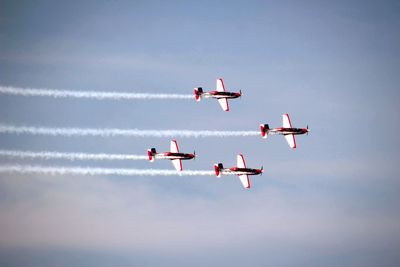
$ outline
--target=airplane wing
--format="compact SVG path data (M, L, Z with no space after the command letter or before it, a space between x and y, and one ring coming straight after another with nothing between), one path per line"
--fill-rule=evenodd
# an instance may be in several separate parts
M244 175L239 175L239 178L244 188L250 188L250 182L249 178L247 174L242 174ZM237 167L240 168L246 168L246 164L244 158L242 154L238 154L240 155L237 155Z
M175 159L170 161L172 162L172 163L177 171L182 171L183 167L182 169L182 163L181 159Z
M245 175L239 175L239 178L243 186L243 187L248 188L250 188L250 182L249 178L247 174L243 174Z
M218 101L224 111L229 111L228 99L226 98L221 98L219 99L218 100Z
M237 167L242 168L246 168L246 166L244 158L242 154L238 154L240 155L237 155Z
M296 148L296 144L295 137L293 134L288 134L283 136L285 137L285 138L291 148L294 149Z
M170 143L170 152L177 153L179 152L178 144L177 144L176 140L172 140Z
M290 119L289 114L283 114L283 127L286 128L292 128L292 125Z
M216 90L216 91L221 92L225 92L225 88L224 85L223 80L224 79L221 78L217 79Z

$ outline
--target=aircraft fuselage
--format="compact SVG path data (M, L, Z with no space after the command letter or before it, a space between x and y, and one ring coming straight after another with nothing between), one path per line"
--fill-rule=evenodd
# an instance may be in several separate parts
M237 98L241 96L241 93L231 92L227 92L213 91L209 91L211 92L206 92L202 93L202 97L207 98L211 98L222 99L220 98L232 99Z
M261 169L243 168L235 167L231 167L233 168L225 168L219 171L223 174L227 174L244 175L258 175L262 173L262 171Z
M166 152L162 153L158 153L153 156L157 159L165 159L176 160L174 159L188 160L192 159L196 156L194 154L184 153L183 153Z
M308 132L308 129L304 128L287 128L281 127L279 128L269 129L268 132L270 134L278 134L285 135L289 134L298 135L304 134Z

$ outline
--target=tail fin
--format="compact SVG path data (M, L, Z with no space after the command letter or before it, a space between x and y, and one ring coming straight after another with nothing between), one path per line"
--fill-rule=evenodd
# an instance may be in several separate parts
M152 149L148 149L148 158L150 162L154 162L154 158L155 160L154 156L156 153L156 149L154 148L150 148Z
M221 177L221 169L223 169L223 164L221 163L217 164L214 164L214 167L215 173L217 177Z
M269 130L270 129L268 124L260 124L260 126L261 134L262 138L267 138Z
M196 88L194 88L195 101L196 100L198 102L200 101L203 93L203 89L200 87Z

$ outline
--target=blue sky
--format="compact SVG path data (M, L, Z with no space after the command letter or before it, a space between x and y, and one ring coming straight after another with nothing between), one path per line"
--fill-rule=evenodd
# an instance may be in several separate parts
M243 153L250 167L264 166L265 175L252 177L252 190L244 190L236 177L122 177L53 176L0 174L0 265L11 266L184 266L241 266L250 264L254 266L399 266L400 237L398 139L400 43L400 5L394 1L301 1L203 2L91 1L71 3L52 1L0 1L0 84L19 87L132 92L192 93L193 87L201 86L206 90L213 89L217 77L224 77L227 89L242 89L244 95L241 100L231 101L231 112L223 112L215 101L196 102L187 100L109 101L15 97L0 95L0 122L4 124L58 127L218 130L258 130L259 123L280 126L282 113L289 112L294 126L311 128L310 135L297 138L298 149L291 152L283 138L276 135L265 141L259 137L178 139L181 149L198 153L196 161L184 162L187 169L211 170L213 162L224 162L227 166L235 164L236 153ZM144 153L150 146L166 151L170 145L168 138L148 138L52 137L0 134L0 149L101 153ZM0 158L1 164L9 163L118 168L173 168L169 162L82 162L21 160Z

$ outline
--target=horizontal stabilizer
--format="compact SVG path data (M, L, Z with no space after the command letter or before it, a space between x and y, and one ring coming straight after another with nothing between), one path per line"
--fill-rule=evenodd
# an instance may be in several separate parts
M150 162L154 162L154 159L153 154L151 149L148 149L148 158Z
M214 164L214 170L217 177L221 177L221 170L223 167L221 169L222 164L220 163L218 164Z
M195 101L196 100L198 102L200 101L202 97L203 91L201 87L197 87L199 88L194 88Z
M262 138L266 139L268 137L269 129L269 125L267 124L260 124L260 129Z

